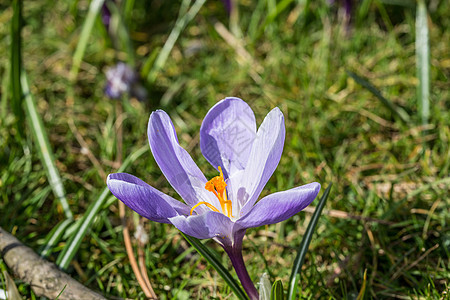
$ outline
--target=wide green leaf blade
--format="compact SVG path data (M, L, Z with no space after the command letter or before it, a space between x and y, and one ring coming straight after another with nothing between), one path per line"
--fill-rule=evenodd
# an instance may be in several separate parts
M277 280L273 285L271 291L271 293L270 300L283 300L284 298L282 281L281 280Z
M274 22L274 21L280 13L282 13L285 9L289 7L289 6L293 0L283 0L278 3L274 9L270 9L270 12L266 18L261 26L260 26L256 36L255 39L257 39L263 34L265 30L268 25Z
M299 274L311 241L314 231L327 199L332 186L332 184L330 184L323 194L315 211L309 223L299 247L298 253L295 259L289 282L288 299L292 300L295 299L296 293L296 286L297 274Z
M20 130L23 123L24 116L22 106L22 96L20 74L22 68L21 53L21 28L22 18L21 14L22 10L22 1L18 0L14 0L12 3L13 10L13 14L11 22L11 53L10 59L11 65L10 69L11 75L10 81L11 79L11 89L12 93L11 98L12 104L11 102L12 109L17 119L17 123L19 127L18 133L21 134L22 130Z
M219 274L223 278L227 284L233 291L238 298L244 300L248 300L248 297L231 275L218 259L214 255L210 250L197 239L193 237L184 234L184 233L180 232L183 236L199 253L203 257L204 257Z
M26 120L32 132L34 140L37 145L39 155L46 171L49 183L56 197L59 201L66 217L71 220L73 216L66 198L66 193L59 172L54 163L55 159L50 145L48 137L41 118L37 111L37 108L33 97L30 90L26 73L23 69L21 75L21 83L22 93L24 96L25 104Z
M74 235L72 235L67 244L63 250L58 257L56 263L60 268L65 269L69 266L70 262L73 258L78 250L81 244L82 240L85 236L90 228L95 218L98 214L100 210L103 206L109 194L109 190L106 186L100 195L97 200L90 204L86 212L83 216L81 220L78 224ZM143 146L130 155L123 163L117 172L123 172L129 165L135 161L144 153L150 148L147 146Z
M418 97L418 105L420 112L421 119L423 124L427 124L429 119L430 111L429 97L430 91L430 61L429 38L429 33L427 19L427 11L425 1L419 0L417 5L416 24L416 53L417 75L419 82L417 93Z
M47 235L45 239L44 244L38 252L43 258L47 257L50 253L51 249L58 243L68 227L75 221L72 219L65 219L53 227L52 229Z

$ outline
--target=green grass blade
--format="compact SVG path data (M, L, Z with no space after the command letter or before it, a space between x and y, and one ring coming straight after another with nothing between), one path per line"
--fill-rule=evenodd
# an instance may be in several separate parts
M429 119L430 111L429 97L430 91L430 60L429 37L429 33L427 19L427 11L425 1L419 0L417 5L416 24L416 53L417 75L419 82L417 94L418 94L418 106L420 110L421 119L423 124L427 124Z
M41 257L45 257L49 255L51 250L59 241L70 224L74 223L72 219L65 219L54 227L50 232L45 239L45 245L39 251Z
M247 31L248 35L251 39L254 42L255 38L263 13L264 6L265 2L263 1L258 1L255 8L254 9L251 17Z
M331 183L323 194L315 211L309 223L300 245L297 256L296 256L291 274L289 284L288 295L288 299L292 300L295 299L296 293L296 289L294 289L296 286L297 274L299 274L302 266L313 235L316 226L330 192L332 185Z
M293 291L293 295L296 295L298 290L299 285L298 284L300 280L301 274L299 273L297 273L295 277L295 280L293 282L293 286L289 288ZM300 291L300 296L301 294L301 289ZM290 299L289 296L288 299Z
M11 79L11 66L8 62L5 67L4 77L2 79L1 87L2 92L0 97L1 101L0 106L0 117L3 121L5 119L8 112L7 109L8 105L9 97L12 91L10 77Z
M109 29L110 35L113 40L113 42L118 49L119 50L123 51L128 55L126 60L129 65L134 68L136 63L135 58L133 46L128 30L128 29L120 12L120 8L117 4L112 1L107 2L108 7L111 13L110 27Z
M10 69L11 75L11 82L12 98L11 96L12 104L12 109L17 119L17 123L19 127L19 135L22 131L20 128L22 126L24 117L22 106L22 98L20 74L22 66L21 53L21 39L22 15L21 17L22 9L22 0L14 0L12 4L13 8L13 14L11 22L11 58L11 65Z
M85 236L90 228L95 218L103 207L104 204L109 194L109 189L106 187L96 201L90 204L85 214L84 214L75 231L75 234L71 236L65 247L58 257L56 263L61 269L66 269L78 250L81 244L82 240ZM139 158L143 154L148 151L149 147L147 146L143 146L130 155L123 163L121 167L116 172L123 172L128 166Z
M126 26L129 26L132 20L132 16L134 4L135 4L135 0L129 0L122 3L123 16Z
M7 296L6 299L9 300L21 300L22 298L14 281L10 276L6 270L3 270L3 275L5 279L6 285L6 292Z
M72 61L72 67L70 73L70 78L73 82L76 78L85 52L88 41L90 35L96 19L105 0L93 0L90 4L88 13L85 20L75 52Z
M286 9L293 0L282 0L276 5L275 9L269 9L271 12L266 18L264 22L260 27L255 39L257 39L263 34L265 30L268 25L274 22L278 15Z
M360 76L353 72L347 70L347 74L355 80L355 81L366 89L379 99L392 113L400 118L403 122L408 123L409 123L410 119L410 118L407 112L403 109L394 104L393 102L383 96L379 90L374 86L366 79Z
M223 265L214 255L210 250L197 239L193 237L184 234L184 233L180 232L183 236L200 254L200 255L206 259L225 281L239 299L248 300L248 297L231 275Z
M56 300L60 299L60 297L64 291L67 286L68 285L64 285L63 289L61 291L57 296L55 299Z
M196 0L188 12L178 19L168 38L161 51L156 59L154 64L147 77L147 81L152 84L156 78L158 73L163 67L169 56L169 55L173 48L181 33L189 22L195 17L206 0Z
M281 280L277 280L273 285L271 291L270 300L283 300L284 298L282 281Z
M367 284L367 269L364 270L363 279L363 283L360 291L356 299L357 300L363 300L364 298L365 293Z
M192 0L182 0L179 10L177 19L181 18L181 17L187 13Z
M260 280L258 284L259 286L259 300L270 300L271 288L271 284L268 277L267 273L263 273L263 274L260 278Z
M33 134L34 139L37 146L40 157L46 171L49 183L56 197L59 201L65 215L68 219L72 219L73 215L71 211L66 197L66 193L60 176L54 162L55 161L48 137L41 118L37 111L37 108L33 97L30 90L25 70L22 70L21 75L21 80L22 94L24 95L25 105L25 110L27 117L26 119Z

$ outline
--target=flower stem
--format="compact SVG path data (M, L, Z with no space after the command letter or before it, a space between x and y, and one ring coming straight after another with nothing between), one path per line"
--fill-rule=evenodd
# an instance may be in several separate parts
M232 247L224 247L225 250L230 258L230 259L240 281L244 289L251 300L259 300L259 294L252 281L245 266L242 254L242 246L236 246Z

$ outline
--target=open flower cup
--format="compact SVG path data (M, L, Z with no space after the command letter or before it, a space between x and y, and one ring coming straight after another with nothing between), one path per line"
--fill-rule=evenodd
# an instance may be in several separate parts
M179 145L174 126L169 116L163 110L157 110L151 114L148 126L148 137L151 150L155 160L168 181L185 202L183 203L157 190L138 178L125 173L109 174L107 181L108 187L114 195L137 213L153 221L172 224L185 234L201 239L212 238L222 246L229 256L245 290L251 299L257 299L258 294L246 270L242 256L242 241L247 228L277 223L293 216L310 204L316 197L320 189L320 183L313 183L268 195L257 202L259 195L279 163L285 139L284 117L279 108L272 109L257 130L254 113L244 101L238 98L225 98L211 108L203 121L200 131L200 147L204 156L219 174L210 180L206 178L186 150Z

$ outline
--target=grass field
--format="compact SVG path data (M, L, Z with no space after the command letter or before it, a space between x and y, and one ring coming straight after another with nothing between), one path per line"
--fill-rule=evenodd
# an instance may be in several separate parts
M285 116L286 140L280 164L264 190L262 196L315 181L322 183L322 191L332 182L333 187L311 243L300 277L301 299L356 299L363 286L363 274L367 271L365 299L449 299L450 265L450 109L450 4L446 1L434 0L427 2L425 25L429 30L430 60L422 64L415 56L422 44L418 43L416 1L355 0L349 24L339 3L306 0L277 2L273 0L239 1L238 12L230 19L221 1L121 1L111 9L114 17L123 16L109 35L99 16L93 19L92 31L82 32L88 15L89 1L39 1L23 1L22 59L38 114L41 118L73 218L79 222L70 222L60 238L45 254L49 260L61 263L60 259L90 205L98 202L105 188L106 175L117 171L125 159L140 149L146 149L138 158L132 157L125 170L175 198L180 199L165 179L152 157L147 140L147 124L150 113L157 109L164 109L174 121L180 143L191 155L209 179L217 174L200 153L199 129L206 112L220 99L231 96L243 98L254 110L258 125L272 108L279 107ZM47 175L25 101L15 110L12 68L11 50L15 42L10 28L14 19L12 5L3 1L0 5L0 95L0 226L40 253L48 242L49 233L68 217ZM150 241L142 246L132 237L134 249L143 248L146 269L154 290L160 299L236 299L220 276L182 237L173 226L143 220L127 208L128 226L132 236L138 224L143 225ZM110 298L141 299L145 297L132 270L125 246L117 199L108 193L73 258L67 261L66 272L90 288ZM271 283L280 278L286 285L301 240L318 200L314 200L309 209L282 223L249 230L244 241L244 257L250 274L255 284L264 272L269 274ZM104 95L105 71L120 61L136 66L147 93L144 101L125 96L120 100L111 100ZM418 90L424 83L419 71L425 66L430 67L429 117L424 109L425 101ZM223 250L210 240L205 243L216 251L231 273L235 274ZM28 284L15 281L25 299L37 299ZM77 52L83 37L88 38L85 52ZM176 38L172 48L167 43L169 35ZM360 83L368 83L377 90L371 90ZM0 269L8 269L0 257Z

